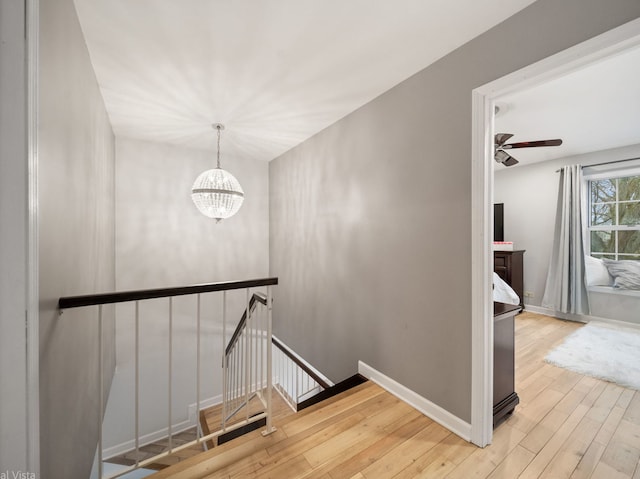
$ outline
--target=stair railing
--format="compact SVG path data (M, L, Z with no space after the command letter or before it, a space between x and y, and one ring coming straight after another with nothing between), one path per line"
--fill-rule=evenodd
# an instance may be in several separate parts
M261 379L266 376L259 367L267 361L258 361L258 357L250 355L254 352L259 355L263 354L262 348L247 346L257 342L262 347L265 328L260 326L262 320L260 314L269 301L263 293L253 293L245 310L227 346L223 360L224 395L222 421L222 428L243 410L247 418L261 419L262 415L256 412L256 406L250 407L251 401L256 399L262 401L265 408L267 406L261 393L266 388ZM298 405L318 393L331 387L332 382L276 337L272 335L273 353L272 365L273 386L294 411L298 411Z
M331 381L276 337L272 336L272 342L275 347L273 352L274 386L277 391L284 399L292 409L297 411L300 404L316 394L333 386Z
M272 286L279 284L277 278L261 279L196 285L172 288L165 288L98 294L60 298L58 304L61 315L64 309L96 306L98 310L98 368L99 382L98 401L99 405L97 462L99 478L104 478L103 447L104 380L103 375L104 354L103 305L130 302L135 304L134 330L135 356L135 410L134 414L135 430L135 464L112 475L108 479L114 479L184 449L197 445L204 447L208 441L258 420L266 418L266 428L262 434L273 433L271 396L272 390ZM244 393L243 401L248 403L247 399L254 390L264 405L264 412L250 417L248 410L244 419L230 425L224 420L221 429L204 435L198 427L196 439L175 447L172 440L172 378L175 373L172 366L173 342L173 297L191 295L196 297L196 332L195 336L196 356L196 411L201 411L201 295L215 292L222 292L222 349L224 353L223 367L229 372L231 360L227 358L227 350L231 355L244 356L244 373L236 376L226 374L223 383L223 401L236 401L235 405L225 404L224 408L229 412L238 407L238 391ZM167 338L168 354L168 407L167 416L168 450L143 460L139 459L141 433L139 411L140 381L139 361L140 355L140 302L159 298L168 298L169 333ZM246 289L247 308L240 322L245 324L238 333L233 335L228 346L226 342L227 318L227 291ZM266 294L252 294L250 289L266 287ZM252 314L259 303L262 307L259 315ZM254 384L260 384L260 390L253 388Z
M265 313L269 308L270 299L264 293L254 293L247 302L247 306L224 352L222 365L223 369L223 407L221 425L222 429L226 428L227 424L243 410L246 422L251 423L272 415L269 412L270 405L268 399L271 394L270 389L272 382L270 370L265 368L264 364L271 364L272 360L264 356L271 354L267 342L270 336ZM254 405L252 412L251 402L255 399L259 400L263 406L257 412Z

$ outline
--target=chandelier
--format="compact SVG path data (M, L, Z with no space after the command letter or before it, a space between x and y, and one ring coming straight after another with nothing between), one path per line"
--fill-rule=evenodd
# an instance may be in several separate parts
M217 131L217 164L215 169L211 169L201 173L195 181L192 188L192 199L199 211L207 217L215 219L219 222L236 214L242 205L244 198L244 193L242 188L237 179L230 173L220 168L220 138L224 125L217 123L212 125Z

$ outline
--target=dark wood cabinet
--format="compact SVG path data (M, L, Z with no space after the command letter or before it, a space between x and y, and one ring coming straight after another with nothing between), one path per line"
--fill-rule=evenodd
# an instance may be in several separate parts
M493 423L494 427L512 413L519 402L519 398L515 390L515 361L514 338L514 316L521 310L520 306L494 302L494 352L493 397Z
M526 250L518 250L516 251L494 251L494 270L516 293L520 299L520 307L524 307L524 295L523 272L523 255Z

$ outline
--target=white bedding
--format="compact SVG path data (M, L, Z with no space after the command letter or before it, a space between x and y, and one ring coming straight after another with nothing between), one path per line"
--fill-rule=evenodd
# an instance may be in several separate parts
M497 273L493 272L493 301L507 304L520 305L520 298L515 292Z

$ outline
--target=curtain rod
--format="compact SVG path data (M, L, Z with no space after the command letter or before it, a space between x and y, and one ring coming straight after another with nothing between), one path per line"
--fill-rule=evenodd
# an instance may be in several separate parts
M640 160L640 157L634 157L636 158L631 158L627 159L610 161L611 162L605 162L587 165L580 167L583 168L594 167L612 164L630 161L639 160ZM555 171L556 173L561 171L561 169L558 169Z

